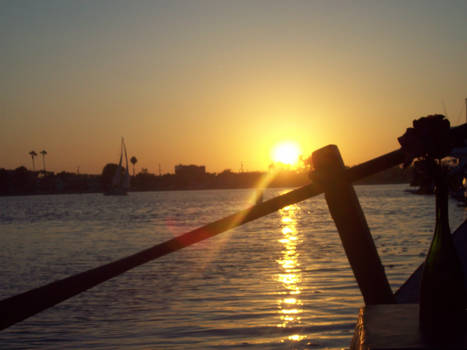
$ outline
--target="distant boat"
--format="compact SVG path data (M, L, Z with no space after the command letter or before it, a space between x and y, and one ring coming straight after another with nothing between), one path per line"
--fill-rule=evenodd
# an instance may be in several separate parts
M104 192L104 195L127 195L127 191L129 190L130 186L130 178L128 166L128 160L126 147L123 137L121 143L121 152L118 167L113 177L111 186L108 191ZM123 154L125 157L125 167L122 167Z

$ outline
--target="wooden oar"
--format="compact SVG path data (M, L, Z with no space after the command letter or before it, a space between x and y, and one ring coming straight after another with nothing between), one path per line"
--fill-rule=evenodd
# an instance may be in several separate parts
M322 193L322 190L315 185L309 184L236 213L191 231L132 255L104 265L69 277L0 301L0 329L6 328L39 312L55 305L103 282L121 274L133 268L160 257L216 235L223 232L269 214L284 207L304 200ZM386 155L352 168L347 171L353 181L357 180L402 162L404 154L400 151L396 151Z
M15 296L10 297L0 301L0 330L10 326L76 295L101 283L140 265L203 240L271 213L286 206L299 202L322 193L322 189L313 184L309 184L236 213L186 233L167 241L132 255L90 270L62 279ZM353 182L397 165L405 161L405 153L400 149L345 170L349 179ZM467 124L451 129L453 135L467 135Z

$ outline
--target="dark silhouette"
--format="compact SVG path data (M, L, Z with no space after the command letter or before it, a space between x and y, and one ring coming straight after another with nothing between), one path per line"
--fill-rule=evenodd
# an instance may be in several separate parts
M27 193L33 189L36 183L36 179L37 173L28 171L25 166L20 166L13 171L11 175L12 175L10 185L17 190L19 194L23 194Z
M23 165L13 170L0 169L0 195L19 195L42 194L77 193L82 193L99 192L101 188L100 183L100 176L96 175L78 174L63 172L56 174L52 172L44 172L28 171Z
M43 167L43 171L44 173L46 172L45 159L45 155L48 153L44 150L43 150L39 153L42 155Z
M103 169L101 175L78 174L65 172L56 173L28 171L23 165L14 170L0 169L0 195L52 194L67 193L75 193L104 192L110 188L118 165L110 162ZM144 168L131 179L132 191L192 190L205 189L229 189L256 188L267 174L263 172L234 172L228 169L216 174L205 171L205 167L195 166L186 166L182 165L177 173L158 175L150 173ZM275 174L268 184L260 184L265 187L295 187L309 183L308 171L304 169L298 170L285 169L281 170L275 169ZM357 183L362 184L376 184L409 183L413 172L412 168L405 169L395 167L369 177ZM122 168L121 176L125 175Z
M130 159L131 164L132 162L133 168L133 176L135 176L135 165L137 162L138 161L136 157L134 156L133 155Z
M34 159L37 155L37 153L33 150L29 152L30 157L31 155L32 161L32 166L33 164L32 168L34 172L35 170L35 159Z
M101 180L102 190L105 192L109 191L112 188L115 175L119 168L118 164L112 163L107 163L103 169L101 176ZM125 171L121 166L120 168L121 174L121 178L125 175Z
M434 194L434 184L432 176L430 174L429 166L425 160L416 160L413 164L413 176L410 185L415 187L416 185L420 187L416 190L410 191L417 194Z
M102 184L109 184L109 186L112 182L112 180L118 168L118 165L114 163L109 163L104 166L101 176L101 180Z

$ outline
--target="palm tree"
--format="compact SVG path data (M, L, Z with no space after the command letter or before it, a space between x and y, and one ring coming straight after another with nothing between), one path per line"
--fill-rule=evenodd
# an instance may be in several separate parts
M40 153L42 156L43 165L43 169L44 173L46 172L45 161L45 155L48 153L44 150L43 149Z
M33 150L29 152L30 157L31 155L33 167L33 171L35 171L35 162L34 157L38 156L37 155L37 153Z
M138 161L136 157L134 156L133 155L130 159L130 161L133 165L133 176L135 176L135 165L137 162Z

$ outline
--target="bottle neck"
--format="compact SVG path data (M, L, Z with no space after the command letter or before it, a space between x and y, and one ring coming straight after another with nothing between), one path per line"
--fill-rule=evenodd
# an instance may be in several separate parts
M442 224L443 226L445 225L449 227L448 202L448 185L443 181L439 181L436 188L436 224L438 225Z

